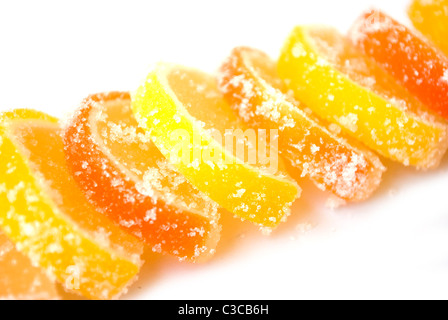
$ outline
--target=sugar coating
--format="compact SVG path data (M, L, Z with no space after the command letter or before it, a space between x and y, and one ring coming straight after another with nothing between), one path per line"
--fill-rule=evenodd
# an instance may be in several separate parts
M288 96L285 86L277 75L275 69L275 63L263 53L254 49L241 47L235 49L227 60L223 63L218 77L220 88L236 112L250 125L254 127L267 127L279 129L279 145L282 156L289 161L290 165L299 170L296 177L309 177L321 188L329 190L341 198L352 200L360 200L369 196L379 183L384 169L377 157L361 148L354 147L346 140L325 128L325 124L309 112L304 111L304 105Z
M77 181L86 192L90 201L117 224L148 244L156 252L173 254L181 260L199 261L210 257L219 239L219 218L218 205L212 201L194 187L179 173L173 167L152 143L150 132L139 128L132 114L129 94L121 91L103 94L93 95L86 99L67 127L65 134L66 153ZM196 233L197 228L205 232ZM88 169L83 168L86 162Z

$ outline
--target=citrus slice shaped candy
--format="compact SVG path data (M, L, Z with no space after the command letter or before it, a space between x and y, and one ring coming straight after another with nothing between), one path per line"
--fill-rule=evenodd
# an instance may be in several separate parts
M448 0L413 0L408 10L409 17L416 29L431 40L435 44L448 56Z
M362 15L355 23L351 29L349 36L353 43L364 53L373 59L429 108L446 119L448 119L448 58L437 48L420 35L412 31L382 12L374 9Z
M321 117L340 126L350 135L384 156L403 164L425 169L437 167L448 146L448 135L446 122L429 112L421 102L414 97L391 76L371 59L355 48L348 39L338 33L334 28L311 26L309 27L296 27L287 40L278 63L279 74L294 93L296 98L303 102Z
M23 109L1 114L0 138L0 226L4 232L15 244L17 249L29 258L34 265L39 266L49 275L59 280L66 289L94 299L107 299L117 297L125 290L135 277L141 265L140 256L142 252L140 241L123 231L91 207L71 175L66 165L61 131L56 119L36 111Z
M0 232L0 300L58 300L61 298L58 293L55 284L40 268L33 266L28 258L16 250L14 245L5 235Z
M285 96L285 86L277 74L276 63L261 51L245 47L239 47L234 49L229 57L223 64L220 70L220 88L230 104L250 127L266 127L279 129L279 150L284 158L290 165L300 170L302 176L306 176L312 179L319 187L329 190L337 196L345 200L354 201L366 199L379 185L384 168L378 157L365 149L356 147L327 129L324 123L303 110L306 106Z
M219 91L214 77L197 70L168 64L159 64L138 89L134 97L132 106L137 119L141 126L150 132L154 143L160 150L192 184L224 208L236 215L267 228L273 228L289 213L292 202L298 197L299 189L295 182L281 173L276 174L279 165L276 148L270 148L270 158L253 157L259 146L269 147L271 139L256 139L262 136L248 129L238 119ZM260 160L271 160L269 167L262 168ZM234 139L241 144L244 148L234 147ZM242 133L246 133L243 138Z
M181 259L195 260L208 258L214 251L219 238L218 213L218 205L196 189L180 174L175 171L151 141L149 135L139 128L130 107L131 102L129 94L125 92L111 92L102 94L91 95L83 101L82 105L65 129L65 141L67 161L71 171L88 198L98 209L116 223L152 247L153 251L173 254Z

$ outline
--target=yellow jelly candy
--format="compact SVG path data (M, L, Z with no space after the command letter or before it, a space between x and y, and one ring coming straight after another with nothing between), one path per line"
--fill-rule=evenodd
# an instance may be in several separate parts
M142 250L140 242L117 227L90 206L67 168L60 129L56 119L42 113L30 110L18 110L0 115L0 227L20 252L29 257L33 264L41 267L46 273L60 281L66 289L94 299L107 299L119 296L133 280L138 272L141 264L140 257Z
M408 15L416 29L431 40L435 44L448 56L448 0L413 0L411 5L408 10Z
M16 250L14 245L5 235L0 232L0 300L53 300L60 299L55 283L39 268L32 265L30 260L25 256Z
M296 98L304 103L321 117L329 121L339 124L347 133L382 155L404 164L426 169L436 167L439 163L448 146L447 123L431 113L414 97L373 61L355 48L349 41L335 30L327 27L296 27L289 36L283 49L278 64L279 74L294 93Z
M134 97L132 106L138 122L145 129L149 130L154 143L160 150L192 184L224 208L240 217L269 228L275 227L290 210L291 203L298 197L299 189L295 182L278 171L281 165L278 161L277 152L271 144L273 137L267 142L267 132L248 131L238 119L219 91L214 77L199 71L175 65L159 64L137 91ZM263 149L268 149L269 157L263 157L264 152L257 152ZM264 160L269 160L269 165L261 165ZM264 133L266 138L261 138Z

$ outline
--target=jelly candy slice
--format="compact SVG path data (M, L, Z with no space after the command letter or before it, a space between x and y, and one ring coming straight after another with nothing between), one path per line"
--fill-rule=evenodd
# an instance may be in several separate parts
M416 29L431 40L435 44L448 56L448 0L413 0L408 10L408 15Z
M20 252L29 257L33 264L41 267L46 273L60 281L66 289L94 299L106 299L118 297L134 279L141 265L140 256L142 252L140 241L124 232L92 208L70 174L66 164L61 133L57 120L40 112L23 109L1 114L0 137L0 222L0 227Z
M374 9L361 16L352 27L349 36L353 43L362 51L373 59L414 95L422 101L426 106L448 120L448 57L430 43L420 35L412 31L382 12Z
M28 258L16 250L14 245L5 235L0 232L0 300L56 300L61 298L58 293L55 284L40 268L33 266Z
M384 156L404 164L426 169L437 167L448 146L448 135L446 122L429 112L421 102L414 97L391 76L373 61L354 47L349 40L338 33L335 29L327 27L296 27L287 40L278 63L279 74L294 93L296 98L303 102L321 117L338 124L350 135Z
M283 217L289 213L291 205L298 195L299 189L295 182L281 173L276 174L277 160L275 148L271 148L270 153L275 164L264 169L258 157L254 161L247 157L257 151L258 142L253 140L253 135L249 140L249 133L233 112L218 90L215 78L202 72L184 67L166 64L159 64L138 89L134 97L132 106L137 119L141 126L150 131L154 142L161 151L191 183L227 210L240 217L269 228L277 226ZM233 148L235 139L248 151L244 154L237 151L242 148ZM248 133L245 138L239 133ZM267 138L262 141L268 145Z
M306 176L312 179L319 187L329 190L342 199L350 201L362 200L368 197L379 185L384 168L377 156L361 147L357 147L327 129L323 123L305 111L305 106L285 95L285 88L283 82L278 78L275 62L261 51L244 47L239 47L234 49L229 57L221 67L220 80L220 88L229 102L247 124L253 127L266 127L279 129L279 150L284 158L294 167L298 168L302 177Z
M65 141L67 161L75 178L85 192L89 200L102 212L119 225L152 247L153 251L170 253L182 259L198 260L207 258L213 253L219 239L218 206L195 188L181 175L175 171L151 141L149 135L139 128L130 108L130 95L124 92L113 92L91 95L83 101L82 105L65 129Z

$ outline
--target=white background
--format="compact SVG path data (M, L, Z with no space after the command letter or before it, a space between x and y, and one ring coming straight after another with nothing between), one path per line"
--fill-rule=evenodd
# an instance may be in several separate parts
M207 299L420 298L448 298L448 168L447 158L438 170L424 173L384 161L389 169L379 190L369 201L332 210L324 206L328 195L318 191L308 182L301 183L304 190L302 198L294 205L292 217L269 237L263 236L251 225L229 217L223 217L223 236L216 255L210 262L201 265L181 263L170 257L162 257L149 253L139 280L124 297L130 299ZM405 11L408 1L313 0L309 1L160 1L0 1L0 110L21 107L35 108L57 116L65 116L75 108L82 98L91 93L113 90L134 90L152 64L160 60L180 63L213 72L234 46L247 45L262 49L275 58L290 29L297 24L321 23L333 25L344 31L362 11L373 6L381 8L399 20L408 24Z

